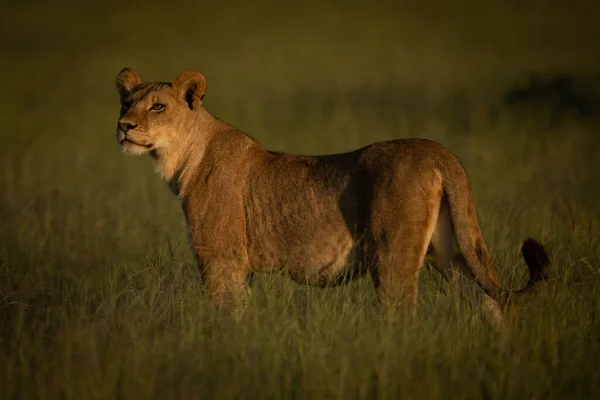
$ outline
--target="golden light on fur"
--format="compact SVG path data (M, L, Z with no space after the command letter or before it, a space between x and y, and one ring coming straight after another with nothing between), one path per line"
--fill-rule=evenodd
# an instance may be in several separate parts
M483 307L494 322L499 324L503 309L515 299L528 297L543 280L548 260L542 245L531 238L523 245L523 256L530 269L531 280L523 290L511 292L502 288L478 224L474 202L466 173L458 159L438 142L422 139L396 140L376 143L345 154L302 156L269 151L252 137L210 114L202 105L207 82L201 73L186 71L169 83L144 83L133 69L123 69L116 80L122 107L117 129L117 139L126 154L149 153L156 162L157 170L181 202L190 234L190 243L209 294L219 305L227 306L246 291L247 277L253 272L274 272L284 274L299 282L322 286L333 285L366 273L372 277L380 303L390 311L398 303L414 313L417 291L417 281L426 253L433 254L436 268L447 280L455 281L458 276L473 278L485 293Z

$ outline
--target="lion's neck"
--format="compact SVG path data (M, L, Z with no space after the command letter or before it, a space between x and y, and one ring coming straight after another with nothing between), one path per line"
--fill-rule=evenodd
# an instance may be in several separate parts
M166 148L154 150L151 154L156 163L156 170L160 174L167 184L172 192L180 198L184 196L189 185L190 181L203 158L207 146L214 134L220 130L223 122L217 119L203 108L198 111L196 119L191 126L186 127L184 132L178 134L186 138L177 144Z

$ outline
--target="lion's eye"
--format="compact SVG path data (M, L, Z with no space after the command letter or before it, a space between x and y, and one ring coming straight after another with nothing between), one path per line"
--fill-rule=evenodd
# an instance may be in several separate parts
M165 105L160 103L156 103L151 106L150 110L155 111L160 111L164 109L165 107Z
M133 103L127 102L123 103L122 104L122 108L125 112L126 111L131 108L132 104Z

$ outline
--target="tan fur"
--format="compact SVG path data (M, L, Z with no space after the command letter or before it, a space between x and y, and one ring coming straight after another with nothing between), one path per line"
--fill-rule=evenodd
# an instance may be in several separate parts
M474 278L487 295L486 308L492 303L492 314L500 315L500 306L506 305L510 294L501 287L478 224L473 200L466 173L457 158L440 144L426 139L399 140L376 143L349 153L317 156L302 156L269 151L253 138L211 115L202 105L207 83L201 73L185 71L171 83L143 83L135 71L125 68L116 78L122 106L116 137L126 154L148 153L155 159L157 170L181 202L190 234L190 243L209 294L219 305L227 305L245 291L247 276L253 272L275 272L284 274L299 282L322 286L334 285L363 274L372 275L380 302L391 310L398 300L412 312L415 308L418 275L428 250L434 253L438 270L449 280L460 274Z

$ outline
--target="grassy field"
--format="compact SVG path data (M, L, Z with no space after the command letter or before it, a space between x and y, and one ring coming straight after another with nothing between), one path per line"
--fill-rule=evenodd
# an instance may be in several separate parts
M586 97L600 93L600 60L597 49L599 7L593 2L432 2L429 6L398 2L306 2L293 6L277 2L200 2L148 3L107 1L82 5L26 1L2 6L0 30L1 67L0 140L0 398L72 399L378 398L540 399L600 397L600 123L597 115L580 118L553 101L511 109L503 105L503 93L534 75L568 74ZM427 268L422 274L417 320L413 323L385 322L377 316L372 285L368 278L340 288L318 289L300 286L280 277L258 276L249 308L238 323L224 319L205 307L197 272L185 240L184 220L177 203L146 158L123 157L113 137L119 105L113 79L123 66L135 67L146 80L170 80L186 68L200 70L208 77L206 108L276 150L313 154L346 151L377 140L423 136L441 141L462 159L471 179L484 234L505 286L517 289L525 280L525 266L517 254L521 241L530 234L544 242L551 256L550 299L534 303L500 333L493 332L464 304L439 293L440 277Z

